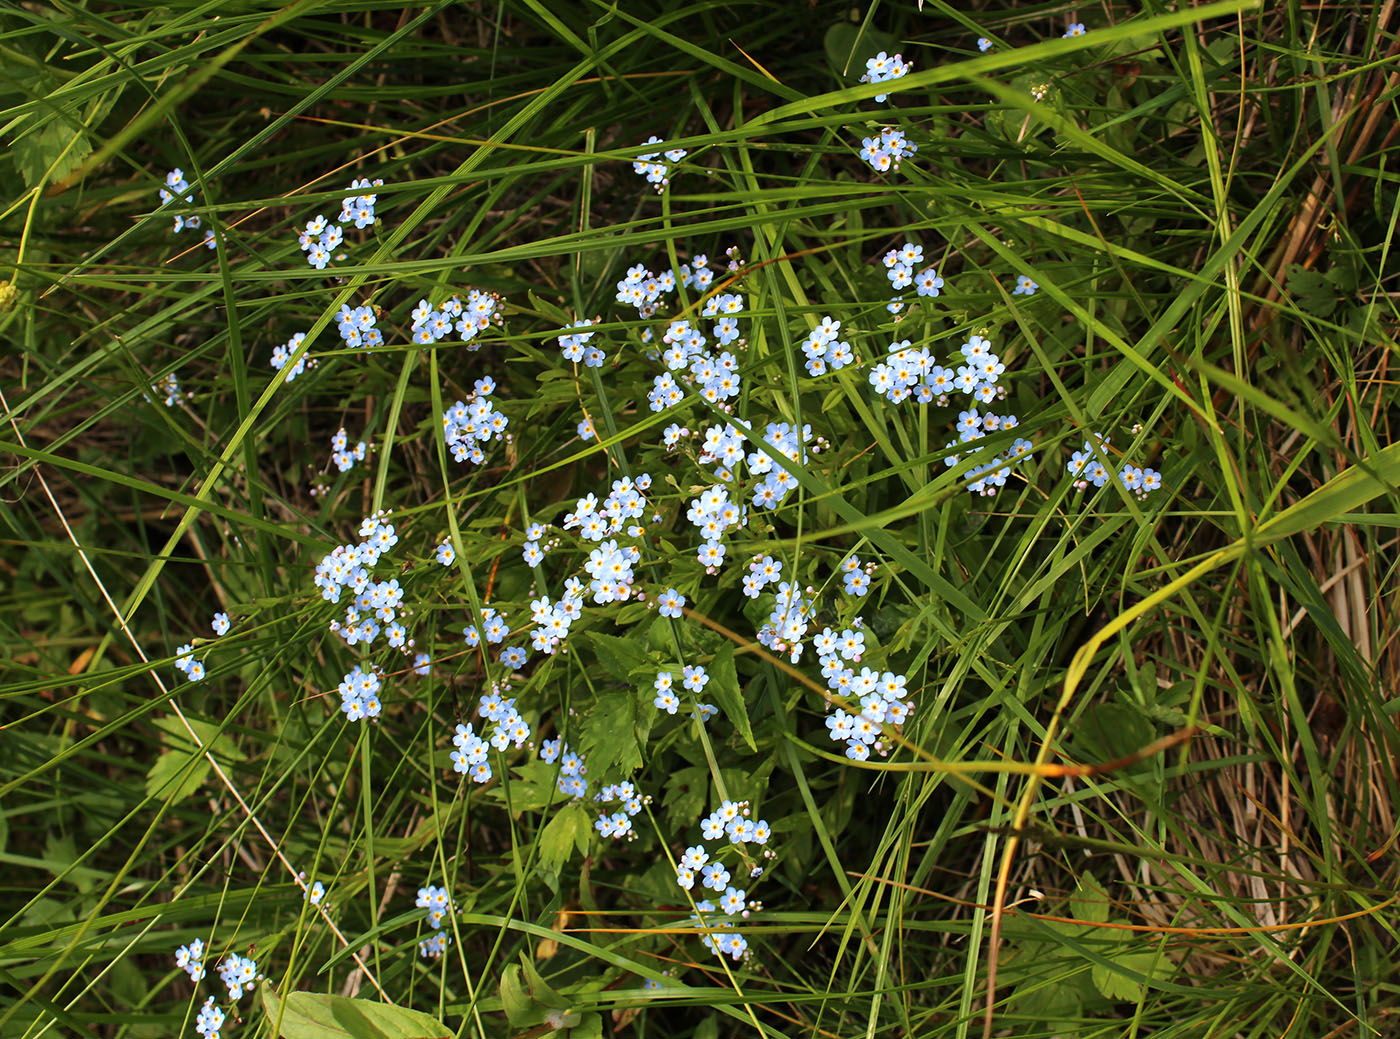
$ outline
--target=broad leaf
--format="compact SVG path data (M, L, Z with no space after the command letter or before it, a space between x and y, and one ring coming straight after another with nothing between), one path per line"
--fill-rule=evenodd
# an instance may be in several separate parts
M602 694L588 715L583 730L581 749L593 776L600 777L616 769L628 774L641 766L642 756L637 734L640 699L636 690L629 688Z
M734 662L734 646L726 642L715 655L708 670L710 680L703 693L711 695L751 749L757 750L752 729L740 688Z
M568 861L576 847L582 854L587 852L590 829L589 818L581 805L572 803L564 806L555 813L540 835L538 861L541 868L550 872L557 873L562 865Z
M451 1039L454 1033L428 1014L386 1003L319 993L293 992L281 1001L272 986L264 985L261 990L264 1009L282 1039Z
M161 798L172 797L176 803L194 794L207 779L212 768L200 745L207 748L218 759L225 761L244 759L228 735L220 735L216 725L190 718L190 727L199 739L199 746L192 740L181 722L173 715L154 722L165 734L164 742L167 748L161 753L148 771L146 789L148 796Z

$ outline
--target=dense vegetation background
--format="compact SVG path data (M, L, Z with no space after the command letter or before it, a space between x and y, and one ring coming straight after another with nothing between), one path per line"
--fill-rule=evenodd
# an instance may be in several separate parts
M8 4L0 13L1 401L0 1036L468 1036L1387 1036L1396 1034L1397 564L1396 215L1397 49L1395 4L1105 4L436 2ZM887 391L964 363L977 336L997 355L984 398ZM331 603L328 552L380 538L359 584ZM882 707L843 692L861 670L903 686ZM907 73L880 86L859 82L876 53L901 54ZM877 718L865 743L828 738L845 709ZM726 313L734 327L672 366L661 352L694 331L713 340ZM435 338L432 314L455 325L454 297L481 323ZM589 540L581 497L620 519ZM918 149L879 169L883 129ZM745 597L751 559L783 574ZM671 370L680 402L654 410ZM698 855L729 878L705 888Z

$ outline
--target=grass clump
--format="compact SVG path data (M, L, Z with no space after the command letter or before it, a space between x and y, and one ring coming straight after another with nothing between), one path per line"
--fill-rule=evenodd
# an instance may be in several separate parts
M3 264L5 571L0 1035L263 1036L1386 1035L1393 1031L1396 496L1393 263L1391 10L1267 9L1236 0L1188 10L672 3L389 6L312 0L292 6L81 4L5 12Z

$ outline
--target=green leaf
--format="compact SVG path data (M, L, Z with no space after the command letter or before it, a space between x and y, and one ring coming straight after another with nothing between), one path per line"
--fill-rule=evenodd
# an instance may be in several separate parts
M148 797L172 797L176 803L194 794L208 778L212 768L203 750L194 743L178 718L170 716L155 721L155 725L166 734L163 741L168 748L161 753L148 771L146 789ZM220 735L217 725L190 718L189 722L200 743L218 758L224 760L243 760L243 756L227 735Z
M27 187L33 188L46 179L50 182L61 181L74 171L93 150L88 135L76 126L56 118L41 129L24 135L14 142L11 153L17 168L23 177Z
M568 1009L572 1004L550 986L539 973L530 958L522 952L520 957L523 977L532 998L536 1002L553 1009Z
M544 1018L545 1011L531 1000L523 979L521 969L518 965L510 964L502 972L499 988L500 999L511 1025L516 1028L527 1027L541 1023Z
M544 981L528 957L522 953L519 965L511 964L503 970L499 989L502 1005L512 1026L517 1029L530 1027L544 1023L556 1028L567 1027L569 1022L578 1024L578 1015L564 1013L572 1004Z
M651 667L653 663L637 640L595 632L588 632L586 636L611 677L622 681L632 670Z
M1109 915L1109 899L1106 891L1092 874L1086 873L1081 876L1075 892L1070 901L1070 909L1076 919L1091 923L1102 924L1107 922Z
M709 772L705 766L687 766L672 773L665 790L664 803L668 820L675 827L690 827L703 812L709 788Z
M543 299L532 290L527 290L527 296L531 304L537 312L553 321L558 323L561 328L569 326L574 323L572 318L555 304L549 303Z
M589 713L584 726L581 748L591 773L600 777L615 768L629 773L642 765L642 753L637 734L639 694L631 688L625 690L603 693Z
M602 1016L598 1012L576 1013L557 1013L554 1015L547 1015L546 1023L553 1024L557 1020L558 1035L563 1039L604 1039Z
M732 723L751 749L757 750L752 729L738 680L734 662L734 648L732 643L726 643L714 655L709 668L710 681L704 691L713 696L718 705Z
M1081 1016L1083 1012L1083 1000L1075 985L1054 981L1036 980L1021 983L1013 990L1011 999L1017 1013L1029 1018L1051 1021L1071 1020Z
M881 51L895 51L896 39L888 33L842 21L830 26L824 36L823 44L827 58L833 69L844 76L857 78L864 72L866 60Z
M293 992L280 1001L272 985L263 985L261 991L264 1009L282 1039L451 1039L454 1033L430 1015L391 1004L319 993Z
M1142 944L1142 939L1119 931L1105 954L1112 966L1095 964L1090 971L1093 984L1104 997L1111 1000L1136 1002L1142 999L1145 987L1155 980L1161 980L1170 976L1173 966L1170 960Z
M1325 274L1305 268L1297 264L1293 264L1288 267L1286 282L1287 289L1299 308L1311 314L1324 317L1332 313L1338 302L1338 289Z
M512 768L508 792L505 783L493 790L492 795L503 807L507 802L514 813L525 811L543 811L552 803L557 803L566 799L557 789L558 770L556 765L534 760Z
M582 854L587 852L590 829L589 818L580 804L569 803L556 812L540 835L538 859L540 867L556 874L562 865L569 860L576 847Z
M1151 742L1155 736L1154 728L1141 711L1121 704L1105 703L1091 706L1083 715L1075 728L1072 741L1072 751L1080 760L1099 762L1112 761L1132 754Z

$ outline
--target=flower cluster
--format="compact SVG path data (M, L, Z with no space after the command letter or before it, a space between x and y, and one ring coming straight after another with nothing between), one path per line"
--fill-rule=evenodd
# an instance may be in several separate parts
M714 274L706 254L698 254L692 260L690 264L682 264L679 269L678 276L681 284L698 292L705 292L713 280ZM736 259L731 248L731 270L735 265Z
M600 368L608 356L604 351L589 343L595 333L586 330L596 321L585 319L561 331L557 341L564 359L574 363L582 362L587 367ZM619 283L619 293L623 287L628 282Z
M207 1039L221 1039L221 1030L226 1017L224 1011L215 1005L214 996L209 996L201 1007L196 1019L195 1028L197 1033Z
M869 589L869 583L874 574L876 567L874 563L862 565L858 557L853 555L846 558L841 565L841 571L845 594L857 597L864 597Z
M486 461L482 446L493 439L506 439L505 430L509 421L505 414L495 409L494 402L488 398L495 388L495 382L488 376L477 380L467 401L458 400L444 412L442 421L447 445L456 461L470 461L478 465Z
M151 393L157 396L163 396L163 403L168 408L174 407L179 401L181 397L188 395L183 394L176 375L172 372L162 377L159 381L151 386ZM151 397L147 395L146 399L150 401Z
M780 506L797 484L796 476L778 459L783 459L800 465L806 463L810 456L820 454L826 444L819 438L813 444L813 434L810 424L804 424L800 432L786 422L766 424L764 438L777 451L777 458L764 446L748 454L746 461L750 474L764 477L753 490L752 503L758 507L771 510Z
M814 609L813 601L806 597L790 582L779 582L774 605L765 624L757 631L757 638L760 643L778 653L787 653L794 664L799 660L803 649L803 637L807 632Z
M668 269L660 274L653 273L642 264L636 264L628 269L624 278L617 283L615 297L616 302L630 304L636 308L639 318L646 320L653 316L658 308L663 295L674 291L676 286L676 275ZM590 367L598 367L607 356L590 354L585 360ZM574 326L575 329L597 322L585 322ZM570 356L570 351L565 348L565 359L577 359ZM560 338L561 348L565 347L565 340Z
M182 201L193 204L193 194L186 194L191 191L191 186L186 180L180 168L175 168L166 175L165 186L159 189L159 195L162 207L174 201ZM184 229L198 230L201 226L201 218L196 214L187 216L174 215L173 233L179 233ZM204 243L208 249L214 249L216 245L213 229L204 229Z
M672 148L664 152L665 163L660 161L662 155L661 151L640 154L633 164L634 173L644 177L659 193L668 185L673 165L681 162L688 153L682 148ZM643 144L647 146L663 144L661 139L653 135Z
M591 550L584 567L591 580L588 587L593 594L593 601L597 604L625 601L631 596L635 579L634 567L640 562L641 556L638 548L628 545L619 545L617 541L610 539Z
M435 933L428 939L419 943L419 953L425 958L438 958L445 952L450 943L451 937L443 928L443 923L452 909L450 898L446 888L429 885L418 890L415 906L424 909L427 922Z
M702 844L690 845L680 857L676 866L676 882L683 890L692 891L698 878L702 886L717 893L716 901L705 899L695 904L696 912L689 921L701 931L702 944L716 955L729 955L736 961L746 956L749 951L748 941L733 928L735 918L747 919L762 908L760 903L749 899L746 890L731 885L732 874L721 858L731 848L735 848L745 865L733 864L735 869L746 868L750 879L762 876L763 866L752 865L746 845L766 846L773 832L767 820L751 820L748 803L724 800L720 807L701 821L702 837L706 842L727 839L728 845L712 852ZM770 860L774 853L764 848L763 857Z
M651 803L651 797L639 795L632 783L625 781L620 783L607 785L598 793L594 795L594 801L601 805L620 804L621 810L610 813L602 812L593 825L601 837L632 840L636 838L631 820L642 811L644 805Z
M877 172L886 172L892 169L898 169L901 160L911 156L918 150L917 146L908 140L901 130L890 127L883 127L878 137L863 138L860 156Z
M203 662L194 658L192 644L186 643L178 648L176 652L175 667L187 676L188 681L194 682L202 680L206 673Z
M587 773L587 767L582 757L570 749L561 737L542 742L540 749L540 759L546 763L552 763L559 760L559 773L557 785L561 793L576 799L584 796L587 789L587 781L584 777Z
M331 439L332 461L340 473L348 472L357 461L364 461L367 455L367 443L361 439L352 450L348 445L348 436L346 430L342 427Z
M199 682L204 676L204 662L195 660L195 648L189 643L185 643L175 651L175 667L191 682ZM210 623L214 630L214 638L228 633L230 626L227 613L216 613Z
M482 611L482 624L487 644L498 644L504 640L509 631L509 626L504 616L498 613L494 608L484 607ZM480 645L481 633L475 625L469 625L463 628L463 635L467 645L471 647Z
M336 224L331 224L323 214L320 214L308 221L298 236L301 249L306 253L307 261L310 265L318 270L323 270L333 258L334 250L342 244L344 236L342 228Z
M399 539L394 526L382 511L363 520L359 529L361 542L338 546L320 560L315 571L315 583L325 601L339 603L343 589L348 589L352 597L342 621L332 620L330 630L339 634L349 646L373 644L382 632L386 635L389 646L407 651L413 644L401 619L404 592L397 578L375 582L371 572L382 556L398 545Z
M230 953L221 963L219 969L220 978L227 988L230 999L236 1002L241 998L245 991L250 991L260 977L256 962L249 958Z
M203 962L204 944L202 940L196 939L186 945L180 946L175 955L176 965L187 973L191 981L198 982L205 976L206 970Z
M294 364L289 366L289 361L300 347L306 336L305 332L298 332L293 335L289 341L274 348L270 361L271 367L278 371L285 371L285 382L291 383L310 366L314 366L315 360L308 360L308 356L304 353Z
M970 493L990 496L1005 484L1011 472L1010 464L1029 460L1034 444L1022 437L1017 437L1010 448L1007 458L995 457L969 470L965 475ZM961 444L972 444L988 433L1017 428L1019 422L1015 415L1000 416L990 412L980 414L975 408L960 412L957 424L959 439L944 445L950 450ZM943 458L947 467L957 466L961 456L951 452Z
M565 582L565 594L555 602L546 595L531 601L531 619L534 626L531 635L531 646L535 651L550 655L560 651L574 621L580 617L584 603L584 586L579 578L571 578Z
M490 780L494 773L487 759L490 742L474 732L472 723L458 723L453 738L454 749L449 756L455 771L461 774L468 775L477 783L484 783Z
M1101 488L1108 480L1115 466L1108 453L1109 438L1094 432L1081 450L1074 452L1066 468L1075 479L1074 484L1077 490L1084 490L1090 485ZM1124 488L1134 493L1140 500L1163 486L1161 474L1150 468L1143 468L1125 463L1118 472L1118 478Z
M673 673L669 671L658 672L653 684L656 694L652 702L657 708L671 715L675 715L680 705L680 701L675 691ZM682 686L693 694L699 694L709 682L710 677L704 667L697 665L683 665L682 670ZM702 722L707 720L719 710L711 704L696 702L696 715Z
M580 537L588 541L600 542L619 533L634 538L642 536L644 528L634 521L643 517L649 505L644 493L650 488L652 480L649 474L642 473L634 479L622 477L612 483L610 492L601 504L592 492L577 500L574 510L565 515L563 530L577 529ZM590 587L598 593L597 574L595 581ZM623 583L629 586L633 582L629 579ZM621 594L620 599L626 599L628 594ZM595 601L613 601L609 599L599 599Z
M777 581L782 577L783 563L769 555L756 556L750 562L748 572L742 579L743 594L750 599L757 599L767 585Z
M472 350L479 349L479 343L473 343L474 338L500 319L499 298L493 294L477 289L470 289L465 303L455 294L436 308L425 299L421 299L411 313L413 341L419 345L431 345L442 340L455 329L463 343L472 343Z
M503 695L498 685L478 703L477 715L484 720L481 734L475 732L471 723L458 723L453 738L454 750L450 755L454 771L471 777L474 782L485 783L493 777L494 773L487 759L489 746L503 752L511 748L520 749L528 743L532 734L531 727L518 712L515 699Z
M362 229L376 223L375 207L377 196L372 194L346 196L336 223L329 221L323 214L319 214L307 222L298 236L299 246L306 255L309 265L322 271L335 257L335 251L344 242L344 231L340 225L353 222L357 228ZM382 185L382 180L359 179L352 182L350 190L355 191Z
M809 375L820 376L831 370L840 370L853 361L855 356L851 345L839 338L841 322L825 315L809 333L801 348L806 359L805 366Z
M860 82L874 84L887 82L904 77L911 69L911 64L904 62L901 55L897 54L892 57L882 50L874 57L866 60L866 73L862 75ZM875 96L875 102L885 102L889 94L881 93Z
M377 195L370 193L359 195L353 195L343 198L341 211L337 221L342 224L353 222L357 229L363 229L376 223L375 207L377 203ZM383 180L363 178L353 180L349 188L352 192L382 186Z
M882 258L891 285L898 293L913 283L918 297L931 298L938 297L945 283L932 265L926 267L916 275L913 269L924 261L923 247L907 240L901 248L888 251Z
M382 688L382 679L377 669L358 665L345 675L338 688L341 698L341 711L349 721L356 722L366 718L379 718L382 706L379 694Z
M384 340L382 334L377 327L377 316L374 309L370 304L352 308L347 304L343 304L337 316L337 331L346 346L353 349L358 348L371 349L384 345Z
M529 567L537 567L543 562L547 552L559 544L558 538L547 541L542 540L548 529L546 525L534 523L527 528L525 541L522 547L522 561Z
M867 760L872 750L885 754L889 751L880 740L882 725L903 725L915 706L907 697L905 676L864 667L857 673L847 662L858 662L864 645L863 638L856 640L853 636L860 634L849 630L838 636L828 628L815 640L823 675L831 692L859 705L859 712L852 714L839 707L825 721L832 741L847 743L846 757L859 761Z

